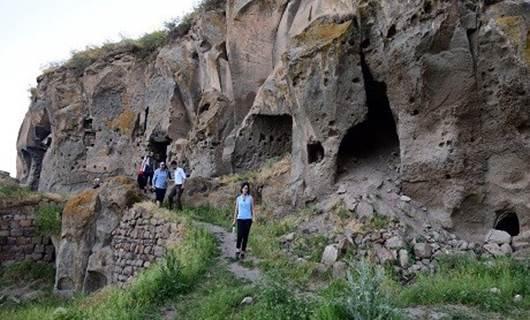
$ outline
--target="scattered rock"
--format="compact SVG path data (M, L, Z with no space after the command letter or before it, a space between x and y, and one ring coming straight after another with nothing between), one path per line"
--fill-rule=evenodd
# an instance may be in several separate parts
M345 278L348 266L347 265L344 261L338 261L333 264L333 266L332 273L334 277L339 278Z
M489 292L493 294L498 294L500 293L500 289L499 289L495 287L491 288L490 287Z
M401 236L397 235L390 238L385 242L385 246L390 249L399 249L405 247L405 242Z
M501 256L505 254L501 251L501 250L499 245L494 243L488 243L483 246L483 248L484 250L494 256Z
M337 245L333 244L334 245L329 245L325 247L322 257L321 262L323 264L329 266L333 265L338 259L339 257L339 251L337 247Z
M408 251L404 249L400 249L402 250L399 250L399 263L402 268L408 268L410 264L410 260Z
M510 243L511 241L511 235L506 232L505 231L492 229L488 233L485 238L485 243L493 243L501 245L505 243Z
M430 244L426 243L416 243L414 246L414 251L415 255L419 258L430 258L432 255L432 247Z
M522 302L523 298L520 294L516 294L513 299L514 304L515 303L519 303Z
M368 220L373 217L374 213L374 209L373 206L365 201L361 201L356 207L356 211L357 215L360 219L364 219Z
M375 248L375 250L376 256L380 264L384 264L388 262L392 262L395 261L395 258L391 251L380 245L376 245Z
M280 240L282 243L291 242L295 239L295 233L293 232L290 233L285 235L280 238Z
M409 197L405 195L401 195L403 196L400 196L400 200L406 202L410 202L412 199Z
M240 304L243 305L248 305L253 304L254 301L252 297L248 296L246 297L242 300Z
M512 247L507 243L505 243L500 246L500 250L501 250L503 254L508 255L512 253L513 251Z

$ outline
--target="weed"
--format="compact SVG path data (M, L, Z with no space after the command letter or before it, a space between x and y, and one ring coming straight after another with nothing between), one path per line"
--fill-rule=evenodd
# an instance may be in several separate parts
M35 221L35 224L39 233L46 236L57 235L61 232L61 214L64 206L58 204L52 203L47 204L41 204L38 209L37 214Z

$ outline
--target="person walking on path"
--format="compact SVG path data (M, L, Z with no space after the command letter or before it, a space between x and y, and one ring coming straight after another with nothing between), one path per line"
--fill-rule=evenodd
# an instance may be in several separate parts
M142 162L142 171L146 180L146 186L154 186L153 180L154 172L154 161L152 157L152 153L148 153L144 158Z
M139 189L145 193L146 191L147 178L145 174L144 175L143 167L144 157L141 157L140 161L137 166L137 181L139 188Z
M240 189L240 195L236 198L233 226L237 226L236 256L236 259L244 259L246 252L246 248L253 219L255 218L254 204L254 200L249 191L250 187L248 182L243 182Z
M160 208L163 203L166 192L168 184L168 180L171 179L171 175L164 162L160 162L160 167L154 172L153 181L153 185L155 189L156 199L156 203Z
M171 190L168 196L169 208L173 210L173 202L176 197L176 204L178 210L182 210L181 196L184 189L184 184L187 178L186 174L182 168L178 166L177 161L173 160L171 163L171 166L174 171L174 185Z

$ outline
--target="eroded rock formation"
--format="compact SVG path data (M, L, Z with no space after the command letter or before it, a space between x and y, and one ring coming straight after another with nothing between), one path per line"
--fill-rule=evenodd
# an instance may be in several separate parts
M530 80L530 3L526 1L421 0L403 1L379 0L229 0L224 8L201 15L186 34L175 38L151 59L139 59L129 52L119 52L91 64L80 76L64 66L39 78L38 92L21 127L18 143L18 177L26 184L45 191L73 191L87 187L93 178L135 174L134 163L149 149L159 160L181 158L193 177L207 178L257 168L269 159L291 153L291 178L284 188L295 206L319 202L338 192L352 210L361 202L379 210L396 210L417 220L428 219L465 237L481 239L506 214L515 213L521 231L530 228Z

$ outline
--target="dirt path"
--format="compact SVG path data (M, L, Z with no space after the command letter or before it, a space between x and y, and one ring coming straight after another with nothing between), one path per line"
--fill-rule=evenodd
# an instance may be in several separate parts
M263 278L262 272L256 268L251 269L243 266L237 261L235 261L235 248L236 236L230 232L228 232L222 227L208 223L202 222L195 222L196 224L205 228L217 238L221 251L221 255L219 259L219 264L221 267L226 266L230 272L232 272L236 278L252 282L253 283L259 281ZM161 310L162 314L162 319L167 320L172 320L177 317L176 310L172 307L166 307ZM255 259L246 257L251 261L255 261Z
M218 239L221 252L221 263L227 266L228 269L233 273L235 277L252 282L257 282L263 278L262 272L256 268L251 269L243 266L237 261L234 261L236 236L219 226L207 223L201 222L198 224L204 227ZM254 260L254 259L246 257L245 259Z

